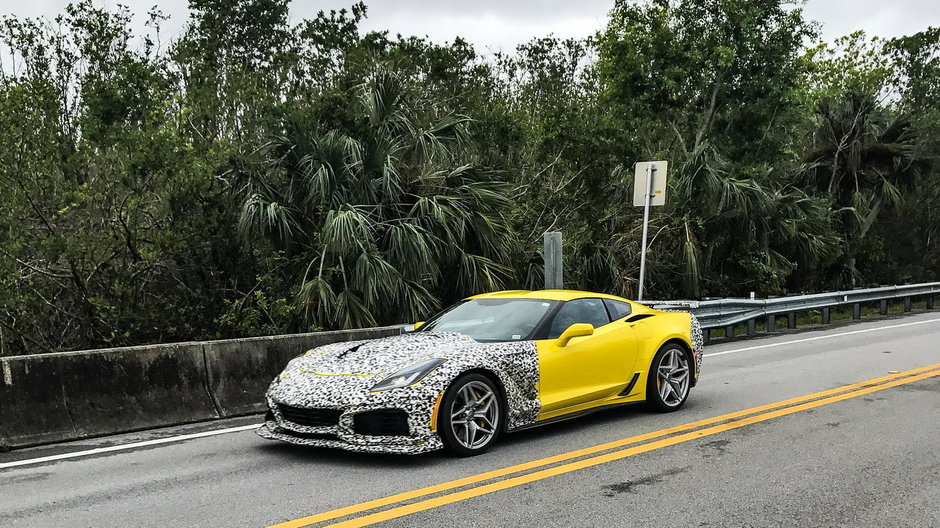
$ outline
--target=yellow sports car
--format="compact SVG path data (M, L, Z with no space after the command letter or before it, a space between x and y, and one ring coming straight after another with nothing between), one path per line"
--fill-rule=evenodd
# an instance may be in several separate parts
M516 431L619 404L645 402L657 411L672 412L682 407L698 378L702 355L702 331L694 316L684 312L663 312L612 295L564 290L504 291L473 296L414 326L414 331L390 338L327 345L309 351L291 361L272 384L266 395L270 411L258 433L266 438L304 444L371 452L418 453L443 448L462 456L479 454L492 446L502 432Z

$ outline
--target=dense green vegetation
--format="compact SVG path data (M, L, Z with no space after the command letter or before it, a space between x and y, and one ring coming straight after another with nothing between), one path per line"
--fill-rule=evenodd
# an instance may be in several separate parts
M548 229L564 231L567 286L632 296L636 289L641 211L631 206L633 165L637 160L670 160L669 204L652 212L648 291L656 298L778 294L940 278L940 165L940 28L889 41L856 33L832 43L818 43L818 26L779 0L682 0L616 1L605 30L586 40L536 39L510 53L483 56L462 39L443 44L358 30L367 8L362 4L290 25L287 0L190 0L192 14L183 33L169 41L158 31L164 15L150 12L146 35L132 34L132 13L77 2L54 20L2 18L0 42L0 355L121 345L253 335L415 321L467 294L499 288L537 288L541 283L541 234Z

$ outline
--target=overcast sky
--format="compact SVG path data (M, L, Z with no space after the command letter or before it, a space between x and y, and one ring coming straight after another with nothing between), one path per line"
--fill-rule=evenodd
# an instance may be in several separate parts
M456 36L462 36L477 46L480 51L504 49L511 50L518 44L536 37L552 34L558 37L584 37L603 27L613 0L374 0L366 2L369 7L363 29L388 29L392 33L425 36L436 42L450 41ZM807 18L821 22L824 40L830 40L861 28L869 34L890 37L914 33L930 26L940 26L940 0L809 0L805 7ZM155 4L172 17L165 28L170 35L178 32L188 15L186 0L95 0L98 5L113 6L119 3L127 5L138 15L137 21L142 24L144 13ZM61 11L69 0L0 0L0 12L20 16L53 16ZM348 7L354 0L293 0L290 16L294 22L315 16L316 11Z

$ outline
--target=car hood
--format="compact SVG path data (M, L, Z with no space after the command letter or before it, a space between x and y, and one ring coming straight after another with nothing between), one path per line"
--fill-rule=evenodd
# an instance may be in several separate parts
M448 333L416 332L381 339L330 344L310 350L306 354L291 361L286 370L303 372L323 376L345 376L370 377L382 374L391 374L419 361L432 358L454 359L473 350L486 346L463 334Z
M479 342L465 335L453 333L416 332L382 339L331 344L316 348L291 361L283 372L274 380L266 394L269 406L277 417L281 405L302 408L319 408L342 409L347 415L374 409L405 409L414 415L429 418L435 400L457 376L469 369L482 368L495 374L505 387L510 414L507 421L513 427L534 422L540 407L537 390L539 375L536 343L532 341L494 342ZM407 387L377 391L371 390L377 383L406 367L430 358L440 358L448 360L428 373L426 377ZM419 422L426 423L422 417Z

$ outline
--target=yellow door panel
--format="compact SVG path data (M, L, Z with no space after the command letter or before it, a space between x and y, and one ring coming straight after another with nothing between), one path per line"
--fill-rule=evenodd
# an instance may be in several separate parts
M549 411L542 412L538 417L538 421L550 421L556 418L562 418L574 414L593 410L608 406L619 405L643 401L645 398L645 390L638 388L640 384L638 380L636 385L631 390L629 395L624 396L620 396L618 391L615 395L605 398L578 404ZM640 376L644 381L645 388L645 372Z
M633 376L638 348L636 335L631 326L620 320L595 329L593 335L571 338L566 346L561 346L558 339L537 340L540 373L539 396L542 406L541 414L546 415L555 411L617 396L627 385Z

